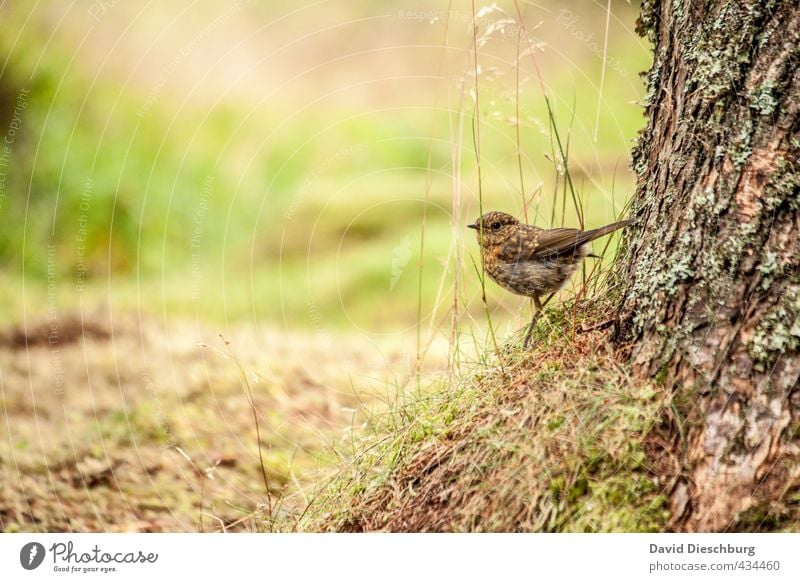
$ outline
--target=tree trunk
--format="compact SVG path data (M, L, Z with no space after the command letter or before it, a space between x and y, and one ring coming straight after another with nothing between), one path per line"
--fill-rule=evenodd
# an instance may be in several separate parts
M630 346L635 373L669 384L675 391L673 452L680 458L681 471L670 493L674 528L695 531L779 529L800 518L800 353L800 218L800 3L796 0L710 0L706 2L644 0L639 28L654 44L654 63L648 77L647 122L632 156L638 179L633 211L641 220L617 263L622 285L620 340Z

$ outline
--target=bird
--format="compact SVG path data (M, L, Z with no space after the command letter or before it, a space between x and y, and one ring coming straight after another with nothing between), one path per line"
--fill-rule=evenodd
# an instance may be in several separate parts
M544 229L531 225L522 223L512 215L503 212L493 211L484 214L467 227L476 230L485 271L500 286L516 294L532 298L535 310L523 344L526 349L529 344L535 324L544 306L578 268L582 260L588 256L598 257L590 253L589 242L634 223L637 219L626 219L587 231L571 228ZM543 304L541 297L548 295Z

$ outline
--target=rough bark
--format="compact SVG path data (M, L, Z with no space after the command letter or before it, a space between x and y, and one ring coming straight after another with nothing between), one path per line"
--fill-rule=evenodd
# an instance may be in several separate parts
M674 450L683 468L671 491L673 528L700 531L766 529L767 518L774 528L787 527L780 519L798 519L800 502L800 353L800 219L800 4L795 0L772 1L756 0L707 1L665 0L643 2L639 30L654 44L654 62L648 76L647 122L632 156L638 179L633 212L640 217L639 230L630 239L617 267L624 284L621 306L621 340L630 346L635 371L675 388Z

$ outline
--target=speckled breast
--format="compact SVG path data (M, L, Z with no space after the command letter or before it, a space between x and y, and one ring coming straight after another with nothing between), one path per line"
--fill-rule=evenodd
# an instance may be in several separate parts
M486 271L495 282L513 293L525 296L530 296L548 294L559 290L576 270L586 251L582 248L577 254L547 259L504 261L494 257L491 261L488 256L485 265Z

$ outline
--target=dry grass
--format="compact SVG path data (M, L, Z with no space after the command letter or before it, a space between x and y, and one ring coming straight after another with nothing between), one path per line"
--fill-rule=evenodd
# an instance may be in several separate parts
M306 503L302 496L284 494L309 489L320 471L329 472L349 446L351 426L364 421L355 410L380 409L390 400L387 386L402 369L410 370L413 355L397 339L397 346L371 346L355 336L253 330L243 325L227 331L228 346L220 339L218 330L184 320L163 322L128 314L113 317L98 313L83 317L65 315L57 320L57 341L49 343L50 322L38 321L0 333L0 531L216 531L260 528L273 500L273 515L297 511ZM260 443L242 376L248 378L260 427ZM271 496L266 496L260 458L263 458Z
M633 382L608 341L609 330L573 335L571 308L548 309L548 319L539 323L536 346L527 354L507 347L505 371L485 363L453 386L441 385L438 391L422 395L391 414L378 418L360 453L325 490L321 490L301 520L293 522L291 528L314 531L659 531L666 527L669 516L666 494L670 486L663 477L664 459L651 459L645 451L658 451L654 428L663 420L672 396L655 384Z

